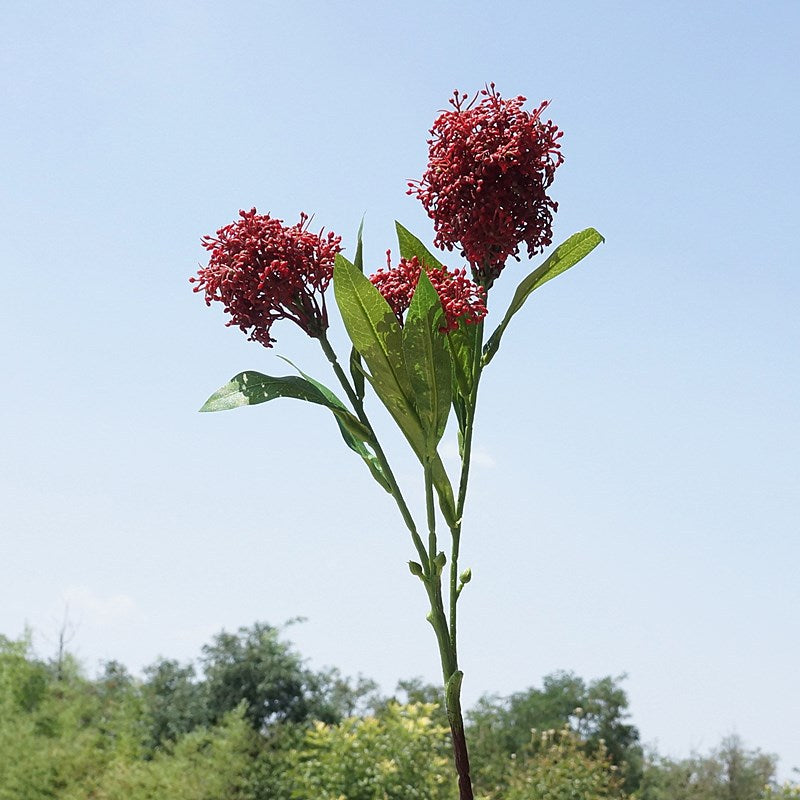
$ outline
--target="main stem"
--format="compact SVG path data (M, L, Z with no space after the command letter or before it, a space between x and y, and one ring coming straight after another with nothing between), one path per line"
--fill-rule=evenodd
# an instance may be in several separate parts
M483 322L480 322L476 338L476 344L473 356L473 384L467 408L463 437L462 464L456 505L455 524L451 528L451 536L452 544L450 564L450 602L449 606L450 616L449 624L451 641L457 665L457 603L460 592L458 584L459 578L458 562L460 545L461 528L466 498L471 459L471 452L478 388L482 371L481 360L483 340Z
M430 466L427 462L424 467L425 492L429 542L428 561L429 569L427 575L423 578L431 607L428 618L436 634L441 659L443 676L445 684L457 669L455 662L455 655L449 637L441 590L441 567L436 563L437 549L437 541L435 523L434 492Z
M442 667L445 690L446 710L451 730L460 800L474 800L460 698L462 672L458 672L455 633L455 601L457 594L454 585L458 552L458 539L460 535L460 517L463 510L468 472L469 450L465 447L458 503L457 525L450 530L453 535L453 556L451 564L451 627L445 612L441 589L441 570L435 562L437 551L433 481L429 462L424 466L428 531L428 551L420 537L410 511L364 409L363 402L352 386L324 332L319 339L322 348L359 419L372 434L372 445L403 519L410 532L423 568L422 580L426 588L431 606L428 618L436 634ZM469 423L471 439L471 415Z
M473 796L469 760L460 701L461 682L463 675L458 669L455 641L451 638L442 598L441 585L441 569L436 562L436 546L434 493L430 464L426 461L424 473L427 516L429 532L429 555L431 570L425 581L431 605L431 611L428 618L435 631L440 652L445 690L445 698L446 710L451 731L455 765L458 778L459 794L460 800L473 800Z
M454 673L445 679L447 712L451 730L456 770L458 775L460 800L473 800L469 759L460 701L462 673L458 669L457 636L457 602L460 594L458 565L461 529L468 484L477 395L481 372L481 361L483 338L483 325L481 321L473 356L473 386L467 407L463 438L462 465L456 506L455 523L451 528L451 538L449 624L448 637L451 645Z

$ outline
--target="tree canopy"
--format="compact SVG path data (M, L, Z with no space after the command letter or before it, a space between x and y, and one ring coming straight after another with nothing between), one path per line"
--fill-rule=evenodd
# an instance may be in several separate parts
M401 680L393 693L385 696L368 677L347 678L334 669L313 671L285 637L285 629L260 623L215 635L191 664L161 658L135 677L120 662L108 662L96 677L87 677L76 660L63 651L50 661L34 653L29 635L14 641L0 635L0 800L155 800L168 797L172 800L366 800L447 800L455 794L448 770L447 723L439 689L417 678ZM748 748L734 736L709 753L675 761L650 752L643 758L638 729L629 722L628 701L620 676L589 681L561 671L545 677L541 685L504 697L484 697L468 715L477 799L488 800L800 800L800 786L776 783L776 757Z

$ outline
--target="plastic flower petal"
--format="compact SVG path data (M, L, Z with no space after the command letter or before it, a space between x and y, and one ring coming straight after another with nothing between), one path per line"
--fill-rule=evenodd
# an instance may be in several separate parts
M231 318L227 326L237 325L250 339L270 348L275 340L271 335L271 325L279 319L290 319L312 337L319 337L328 327L324 293L332 277L335 254L340 251L341 237L328 233L313 234L307 230L309 217L303 213L298 223L287 228L281 220L258 214L254 209L239 212L240 219L218 230L215 237L202 237L202 246L211 253L208 265L198 270L198 276L190 279L196 292L204 292L206 304L210 306L213 301L221 301Z
M466 276L466 270L449 270L444 267L431 269L425 264L425 270L440 298L445 315L446 325L442 330L456 330L461 320L474 325L486 316L485 289L477 285ZM387 270L382 269L370 276L370 280L379 290L402 324L404 313L409 307L420 276L422 266L416 256L410 259L401 258L397 266L392 267L390 254L387 250Z
M520 245L524 243L530 257L543 249L552 242L552 217L558 206L547 194L557 168L563 161L559 142L562 132L550 121L544 122L540 116L549 103L544 101L533 113L523 109L524 97L503 100L492 85L481 92L481 102L464 105L467 96L456 92L450 102L454 110L445 111L434 121L429 142L429 164L421 180L409 183L409 193L419 198L434 223L436 246L451 250L456 246L471 265L474 280L488 288L499 275L509 257L518 258Z

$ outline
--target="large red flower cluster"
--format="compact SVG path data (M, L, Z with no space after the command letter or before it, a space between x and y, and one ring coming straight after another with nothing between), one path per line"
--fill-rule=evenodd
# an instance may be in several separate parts
M191 279L195 292L204 292L206 304L210 306L212 301L221 301L231 318L227 325L237 325L250 339L270 348L275 340L270 333L271 324L280 319L289 319L302 328L309 336L318 337L329 327L323 294L332 277L335 254L340 251L341 238L332 233L316 235L307 230L309 216L302 214L298 223L287 228L281 220L258 214L254 208L249 211L239 211L240 219L218 230L215 237L203 237L202 244L211 254L208 266L200 269L197 277Z
M563 134L551 121L543 122L540 116L549 103L544 101L533 113L521 108L526 98L502 99L492 85L480 93L482 100L464 106L467 96L456 92L450 102L454 109L443 113L435 120L431 133L428 167L421 180L409 183L409 193L418 196L434 223L436 245L451 250L457 245L471 265L474 279L488 288L500 273L509 256L518 257L520 244L525 243L530 257L552 242L552 216L558 205L546 195L557 168L563 161L558 140Z
M461 319L470 324L476 324L488 314L485 302L486 293L484 288L475 284L467 277L464 269L451 271L444 267L431 268L425 265L426 272L441 301L445 316L446 325L441 328L442 332L457 329ZM397 266L392 267L390 252L387 250L387 270L381 269L370 276L370 280L378 289L402 324L404 313L409 307L420 276L422 266L416 256L409 259L401 258Z

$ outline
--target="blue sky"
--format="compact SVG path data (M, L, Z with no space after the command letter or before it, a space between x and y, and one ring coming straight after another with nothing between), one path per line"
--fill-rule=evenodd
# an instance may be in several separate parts
M4 157L0 213L4 310L0 316L3 390L0 396L0 632L15 636L31 624L41 653L50 653L66 604L75 630L72 645L91 668L106 657L140 668L160 655L189 659L219 628L307 616L290 634L311 661L373 676L389 688L402 676L437 677L437 661L420 588L404 566L412 551L401 524L323 412L286 401L216 416L195 413L208 394L242 368L284 374L280 352L327 380L324 361L302 333L283 326L275 352L249 342L191 292L188 279L204 256L198 241L251 206L293 222L305 210L349 246L364 212L368 263L377 269L393 241L394 218L430 240L431 224L404 186L425 168L427 128L455 88L471 92L492 80L503 94L551 99L566 158L554 185L557 241L591 224L608 240L579 267L543 288L515 320L482 385L476 464L461 556L475 573L461 607L466 699L523 689L554 669L571 669L588 678L627 672L632 713L644 739L675 755L710 747L731 731L782 757L784 773L800 763L798 665L800 472L800 290L796 238L799 191L796 45L800 8L796 3L535 3L349 3L30 3L8 6L0 30L0 143ZM386 425L386 437L402 482L419 499L413 458ZM491 297L501 311L528 265L509 266Z

